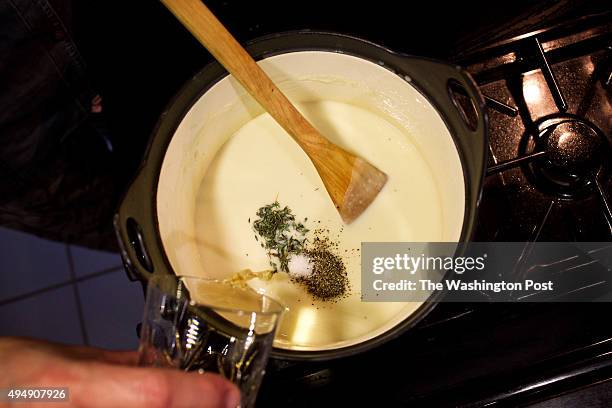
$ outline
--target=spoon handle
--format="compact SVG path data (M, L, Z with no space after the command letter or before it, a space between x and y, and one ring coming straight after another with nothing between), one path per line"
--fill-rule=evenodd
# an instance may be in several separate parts
M300 113L245 50L206 6L199 0L160 0L192 34L228 71L247 91L293 138L316 163L319 153L330 148L330 144Z

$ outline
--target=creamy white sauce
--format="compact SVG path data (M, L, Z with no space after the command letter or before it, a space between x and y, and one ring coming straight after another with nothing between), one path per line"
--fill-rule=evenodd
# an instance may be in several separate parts
M358 249L364 241L444 241L441 200L430 169L406 133L380 116L361 108L340 102L321 101L297 105L301 112L331 141L362 157L389 175L389 181L372 205L352 224L344 225L309 158L268 114L263 114L248 122L231 137L216 155L201 184L196 203L196 237L205 277L225 278L246 268L256 271L269 269L269 261L259 242L255 240L252 225L257 209L276 200L289 207L299 219L308 218L307 225L311 230L320 227L329 229L331 238L338 238L340 245L338 253L344 258L352 286L351 295L335 303L315 301L300 286L290 282L287 274L279 273L270 281L252 280L251 285L279 300L288 307L275 340L275 346L302 350L341 347L358 339L362 340L418 307L419 303L368 303L360 301L360 259Z

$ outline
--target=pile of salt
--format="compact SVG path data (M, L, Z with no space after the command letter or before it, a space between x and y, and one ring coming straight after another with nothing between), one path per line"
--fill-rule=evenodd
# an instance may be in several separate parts
M313 270L313 266L309 257L303 254L299 254L291 257L288 263L289 275L295 278L309 278L312 274Z

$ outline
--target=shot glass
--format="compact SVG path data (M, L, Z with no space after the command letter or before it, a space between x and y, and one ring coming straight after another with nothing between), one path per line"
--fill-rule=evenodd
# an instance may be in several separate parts
M278 323L284 307L273 299L249 289L237 288L221 281L190 277L179 277L172 275L160 275L149 278L139 348L139 365L144 366L169 367L186 371L209 372L220 374L237 385L241 392L241 408L253 407L262 380Z

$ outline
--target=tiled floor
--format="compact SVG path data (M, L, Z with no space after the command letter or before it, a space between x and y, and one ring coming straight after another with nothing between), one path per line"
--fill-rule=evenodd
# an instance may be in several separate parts
M86 344L113 349L133 349L137 347L136 325L140 320L143 308L143 296L140 284L128 281L121 265L121 260L118 254L92 250L50 241L0 227L0 335L27 336L74 344Z

